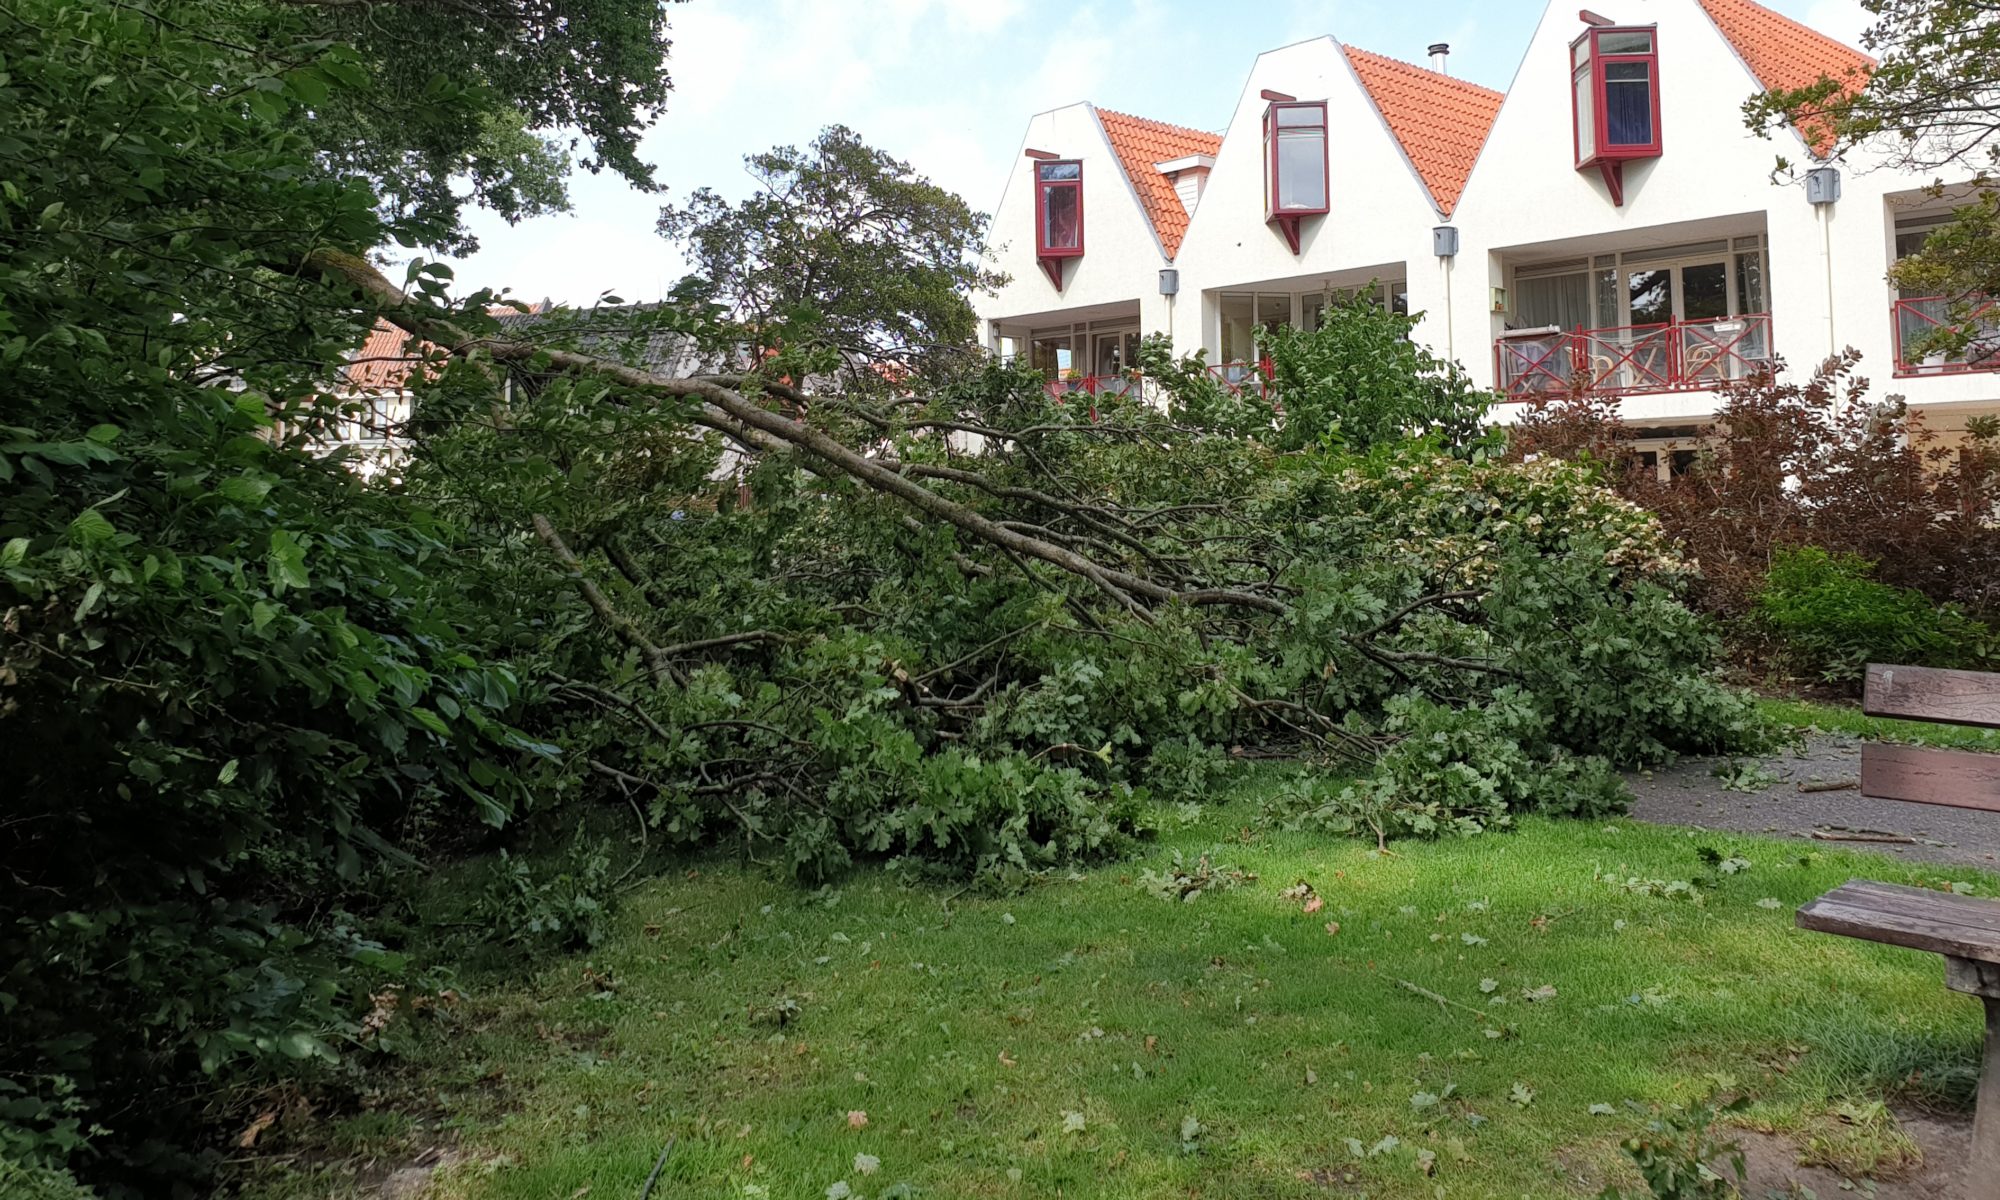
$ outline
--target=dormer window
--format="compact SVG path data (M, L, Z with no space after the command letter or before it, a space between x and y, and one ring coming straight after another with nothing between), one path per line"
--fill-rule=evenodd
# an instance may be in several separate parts
M1325 103L1274 99L1264 117L1265 191L1267 220L1278 224L1294 254L1300 253L1300 222L1303 217L1326 214L1329 210L1327 111Z
M1036 162L1036 244L1038 261L1058 290L1063 286L1063 260L1084 254L1082 166L1078 160L1056 160Z
M1575 159L1578 170L1598 167L1616 205L1623 205L1623 164L1627 161L1660 157L1662 150L1657 27L1624 27L1601 25L1588 30L1571 45Z

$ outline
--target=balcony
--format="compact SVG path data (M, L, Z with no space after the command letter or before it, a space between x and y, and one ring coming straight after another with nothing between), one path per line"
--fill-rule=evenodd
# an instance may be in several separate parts
M1962 320L1954 320L1953 301L1943 297L1901 300L1894 307L1896 338L1896 374L1900 377L1937 375L2000 370L2000 300L1985 297L1974 301ZM1972 340L1961 352L1925 351L1923 341L1941 331L1971 334Z
M1121 373L1081 376L1070 374L1044 383L1044 391L1059 404L1073 396L1127 395L1140 396L1144 394L1144 377L1136 370Z
M1623 396L1714 390L1748 378L1768 368L1771 358L1771 318L1767 313L1742 316L1568 332L1557 329L1518 332L1504 336L1496 344L1497 382L1507 401L1526 401L1537 397L1576 394Z

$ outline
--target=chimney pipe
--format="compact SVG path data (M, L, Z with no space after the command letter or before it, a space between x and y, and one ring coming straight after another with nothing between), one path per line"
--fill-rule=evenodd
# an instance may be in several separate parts
M1440 42L1430 45L1428 49L1433 69L1440 73L1449 74L1447 62L1451 49L1449 44Z

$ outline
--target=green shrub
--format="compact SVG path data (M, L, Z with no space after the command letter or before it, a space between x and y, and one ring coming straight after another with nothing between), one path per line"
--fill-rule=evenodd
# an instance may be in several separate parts
M66 1171L20 1163L0 1154L0 1196L10 1200L94 1200L95 1193L79 1184Z
M1978 668L2000 661L2000 642L1992 628L1950 605L1937 605L1919 592L1886 584L1874 579L1875 564L1856 555L1833 553L1808 545L1778 552L1758 601L1758 616L1794 665L1830 682L1849 683L1859 680L1869 662L1942 667Z

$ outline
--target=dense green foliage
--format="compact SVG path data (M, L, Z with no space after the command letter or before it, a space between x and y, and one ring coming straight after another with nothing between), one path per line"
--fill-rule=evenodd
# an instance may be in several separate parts
M1897 166L1959 191L1938 193L1962 201L1952 222L1932 233L1918 252L1894 264L1890 274L1905 296L1939 296L1953 300L1952 318L1912 348L1917 353L1962 353L1975 344L1991 355L1995 328L1991 317L1977 315L1985 296L2000 295L2000 193L1996 171L2000 163L2000 30L1990 0L1858 0L1873 20L1861 43L1879 61L1797 87L1759 94L1744 105L1749 125L1765 134L1791 124L1805 134L1816 155Z
M1758 599L1758 616L1773 631L1797 667L1830 682L1855 683L1870 662L1967 669L1986 669L2000 659L2000 636L1985 623L1965 616L1955 605L1939 606L1912 589L1894 587L1874 579L1875 564L1853 555L1831 554L1814 546L1780 551Z
M192 1129L225 1113L231 1085L326 1077L372 1052L367 992L407 969L357 918L434 837L467 845L523 802L514 764L550 752L510 727L524 694L521 678L485 651L511 620L448 580L459 534L304 446L336 414L321 389L373 314L297 268L310 249L452 238L458 204L355 176L347 139L368 128L368 153L440 180L481 160L500 176L518 170L470 141L399 143L386 131L462 121L470 131L532 124L485 84L559 67L562 38L491 66L486 82L384 76L415 48L400 35L453 24L443 7L372 5L358 46L328 36L362 11L286 4L74 5L33 1L0 9L0 599L0 758L10 767L0 841L0 1154L23 1163L72 1163L91 1181L152 1196L195 1187L209 1149ZM623 97L578 98L608 124L547 93L539 119L578 121L612 146L664 78ZM501 5L453 6L468 54L515 30L470 25L505 17ZM426 39L433 70L451 56Z
M804 148L780 147L749 156L744 165L760 190L735 204L708 188L697 188L682 205L663 208L658 231L682 244L692 270L682 289L721 304L743 332L747 343L767 352L789 351L788 362L808 371L838 369L842 389L867 391L946 370L973 351L976 327L970 296L1006 281L981 265L986 217L900 161L866 144L853 129L833 125Z
M1389 750L1364 806L1398 832L1473 831L1528 809L1602 811L1621 795L1608 768L1744 743L1757 722L1711 678L1716 643L1678 599L1690 581L1647 516L1564 463L1507 464L1445 453L1473 399L1457 388L1412 391L1366 455L1318 441L1288 452L1296 406L1283 380L1407 359L1406 321L1364 306L1339 310L1320 333L1279 343L1264 437L1243 436L1244 400L1221 397L1193 365L1168 379L1195 383L1163 405L1106 394L1088 409L1049 395L1036 377L995 365L882 408L852 394L814 398L787 436L861 443L923 493L906 499L854 467L831 469L827 450L742 459L743 481L715 476L717 442L687 435L688 410L602 371L545 376L520 389L503 436L468 420L433 442L411 485L443 514L494 533L488 578L518 591L521 610L549 604L549 556L573 560L578 590L552 617L535 673L557 681L544 736L570 751L532 780L542 797L585 794L640 809L670 840L727 846L806 880L830 879L860 860L890 858L911 869L1014 875L1126 848L1144 798L1196 799L1219 753L1246 742L1363 764ZM1416 748L1440 720L1466 724L1464 745L1520 784L1456 786L1459 770L1426 771ZM531 525L544 531L539 545L500 536ZM988 439L988 453L967 455L965 434ZM1341 409L1331 402L1315 419L1336 429ZM988 528L1032 540L1015 551Z
M1618 799L1610 767L1743 744L1755 722L1712 678L1714 643L1680 601L1690 581L1647 516L1566 464L1494 462L1475 426L1487 399L1409 342L1407 320L1349 305L1317 332L1273 341L1270 388L1228 394L1190 362L1163 371L1166 394L1066 405L1033 376L963 354L979 216L843 131L758 160L775 191L744 207L702 200L679 225L705 271L671 306L558 315L524 335L420 263L403 295L363 257L391 240L446 245L462 237L446 174L509 214L552 202L550 123L581 126L609 166L659 91L657 9L617 2L534 7L550 38L472 67L512 8L389 5L381 32L465 24L435 83L340 7L205 1L161 12L38 2L0 14L0 746L20 799L0 816L0 1152L24 1166L63 1166L113 1194L197 1191L253 1095L349 1083L393 1041L394 987L428 981L409 950L408 884L426 857L539 834L569 842L556 858L500 857L470 897L471 917L517 951L587 947L601 938L614 891L662 845L725 848L784 876L831 881L862 862L1000 884L1132 848L1152 799L1201 801L1227 753L1246 746L1373 773L1334 802L1356 830L1471 833L1528 810L1599 812ZM337 414L333 367L383 314L464 355L418 376L404 468L368 483L312 440ZM697 381L662 378L656 351L685 339L730 371ZM640 76L628 90L575 68L576 37L615 43L606 62ZM634 820L636 849L606 840L606 819ZM433 139L458 117L495 138Z

